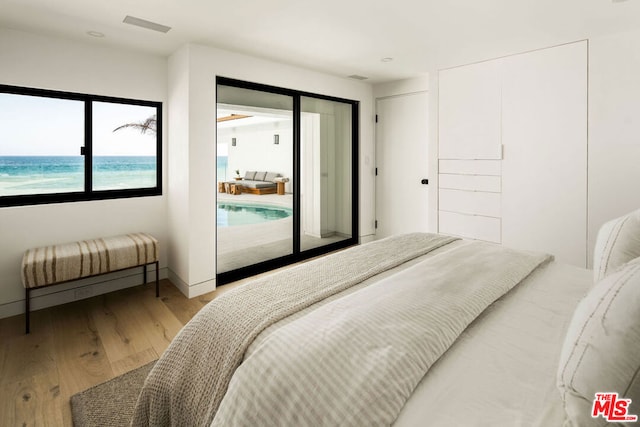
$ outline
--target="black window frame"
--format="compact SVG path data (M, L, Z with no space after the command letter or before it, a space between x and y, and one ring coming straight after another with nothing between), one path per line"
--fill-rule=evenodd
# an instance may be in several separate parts
M0 196L0 207L21 206L72 202L155 196L162 195L162 150L163 102L86 94L0 84L0 93L79 101L84 102L84 145L78 148L78 153L84 157L84 190L71 192ZM152 107L156 108L157 112L156 149L156 187L104 190L92 190L93 161L93 123L92 110L93 102L101 102Z

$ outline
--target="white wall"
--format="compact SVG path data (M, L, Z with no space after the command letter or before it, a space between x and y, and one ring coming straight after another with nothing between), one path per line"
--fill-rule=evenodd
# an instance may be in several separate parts
M0 28L0 83L4 84L166 102L167 95L166 82L166 58L60 39ZM22 313L24 294L20 276L20 265L23 252L32 247L138 231L148 232L159 238L161 251L161 276L167 265L166 195L164 196L18 207L0 208L0 311L0 317ZM34 309L75 299L75 292L71 288L92 283L99 283L83 292L86 296L141 283L143 274L126 272L40 290L34 292L33 305ZM163 175L166 184L167 169L165 165ZM105 282L115 277L123 277L113 282ZM164 118L168 117L165 103Z
M179 75L188 75L188 143L180 141L180 155L188 153L189 163L186 170L184 164L174 165L177 169L170 169L170 180L177 176L187 176L190 182L186 204L186 211L172 211L170 215L172 248L175 252L177 266L189 265L187 269L182 271L173 270L170 275L182 290L190 296L195 296L215 288L215 207L216 185L215 181L216 115L216 76L220 76L360 101L360 210L361 236L373 234L373 141L373 107L371 86L365 83L337 77L201 45L192 44L185 47L171 57L169 63L177 65L170 67L169 77L170 85L179 80ZM183 117L171 116L169 126L185 126ZM173 100L169 107L173 111ZM168 92L173 93L171 86Z
M235 128L229 128L218 131L217 137L228 144L228 160L227 179L231 180L235 174L235 170L239 170L242 177L248 170L259 171L276 172L291 180L285 184L285 191L291 194L293 182L293 125L291 120L283 122L275 122L252 126L242 126ZM275 133L279 135L279 145L273 142ZM231 140L236 137L236 146L232 146ZM218 176L218 182L224 179Z
M603 223L640 207L640 82L640 30L603 37L589 39L589 95L588 200L588 252L591 266L593 250L598 229Z
M429 74L426 73L422 76L412 78L376 84L373 88L374 99L413 93L429 91Z
M167 244L168 254L169 276L173 283L185 292L188 288L186 284L178 280L178 276L188 280L189 266L189 230L188 223L184 224L184 219L188 218L189 186L190 182L189 175L189 65L188 45L173 54L168 61L168 108L170 112L168 126L169 132L168 157L166 162L169 175L167 190L167 222L168 240Z

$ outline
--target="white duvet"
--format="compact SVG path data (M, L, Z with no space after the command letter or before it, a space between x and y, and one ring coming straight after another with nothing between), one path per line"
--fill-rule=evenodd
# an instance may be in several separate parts
M592 271L554 262L540 268L523 282L487 309L459 338L455 343L424 377L403 409L394 426L399 427L427 426L434 427L457 426L480 427L562 427L565 417L560 395L556 387L556 375L561 347L575 307L592 285Z
M279 325L263 335L248 351L243 362L236 371L213 422L215 426L284 425L307 426L327 425L358 426L388 425L393 422L423 376L473 320L493 302L511 289L549 257L542 255L514 251L497 245L476 242L458 246L414 264L351 293L324 304L288 323Z

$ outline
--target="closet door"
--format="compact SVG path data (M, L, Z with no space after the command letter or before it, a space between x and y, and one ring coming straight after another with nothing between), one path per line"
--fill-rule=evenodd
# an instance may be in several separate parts
M582 267L586 265L587 152L587 42L584 41L504 58L502 73L502 142L505 146L502 164L502 243L510 247L547 252L555 255L558 260Z
M500 121L501 102L500 93L500 60L493 60L440 71L439 76L439 159L501 159Z
M439 186L438 192L439 216L439 229L441 233L500 243L501 239L501 140L501 60L494 60L439 71Z

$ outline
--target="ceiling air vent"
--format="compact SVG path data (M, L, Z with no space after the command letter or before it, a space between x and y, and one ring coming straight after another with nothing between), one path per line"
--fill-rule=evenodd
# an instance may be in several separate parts
M140 18L134 17L128 15L124 18L123 23L125 23L137 26L159 32L166 33L172 28L170 27L153 22L145 20Z
M349 78L357 80L364 80L368 79L368 77L355 74L347 77Z

